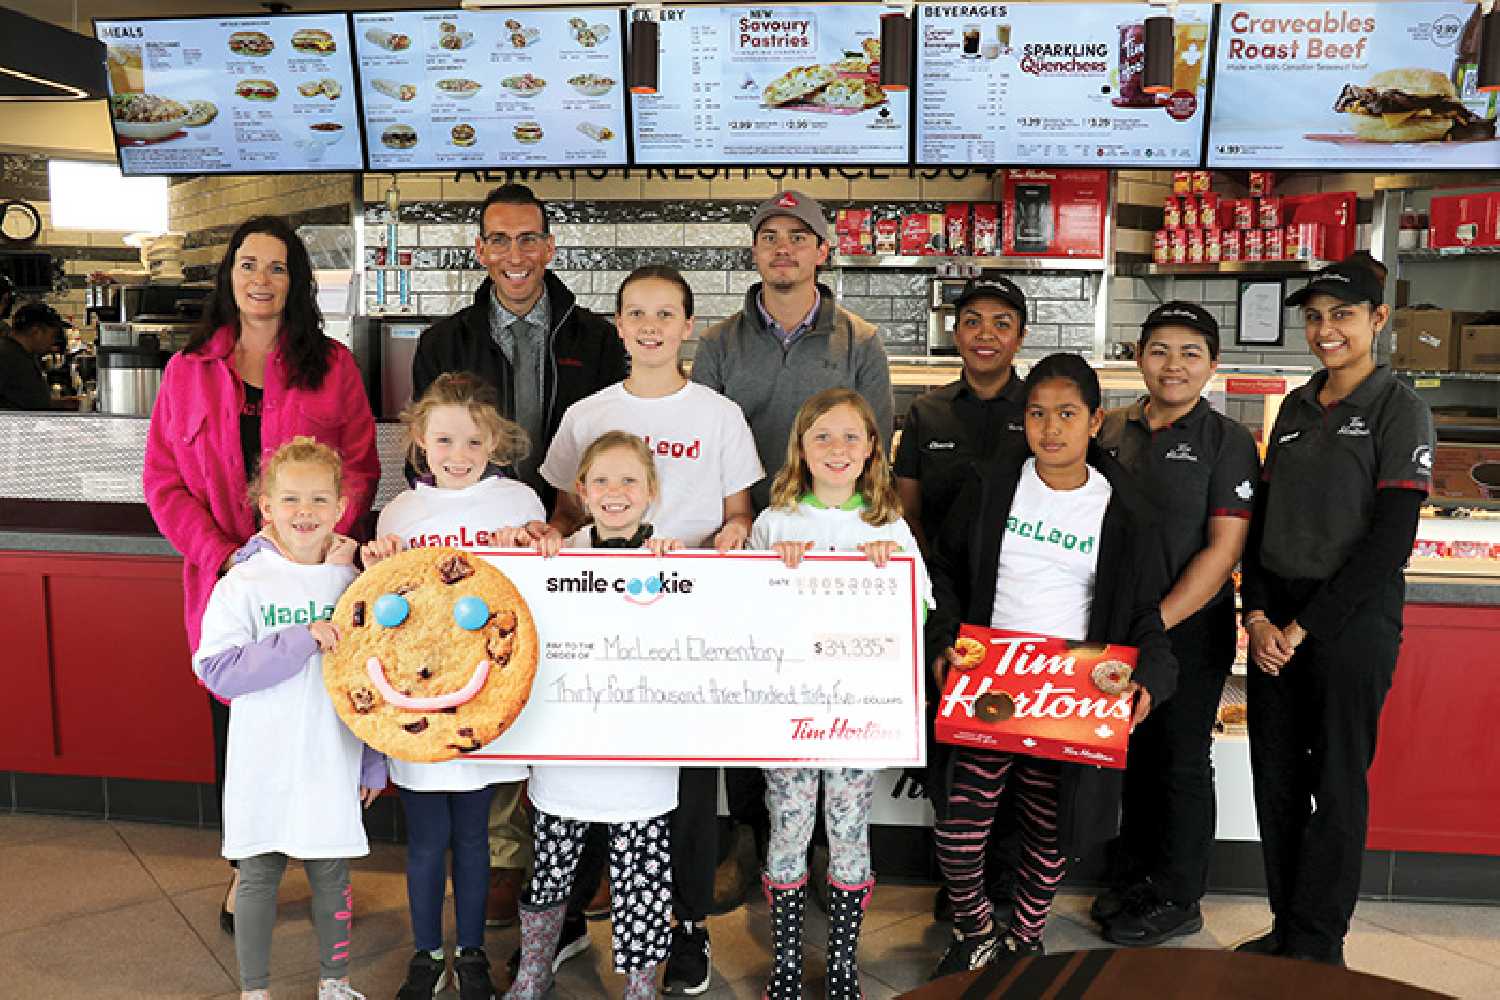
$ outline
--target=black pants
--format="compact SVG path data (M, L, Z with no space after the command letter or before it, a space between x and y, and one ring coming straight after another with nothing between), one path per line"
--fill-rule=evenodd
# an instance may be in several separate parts
M209 701L214 750L215 777L214 781L216 809L222 825L224 783L227 754L227 743L230 712L229 705L221 701L210 693L205 692ZM233 868L238 868L238 862L231 860L228 864Z
M673 911L678 921L700 922L706 920L712 909L718 846L718 769L684 767L679 770L678 806L670 815L672 844L672 871L674 884Z
M605 874L609 859L609 853L607 837L608 823L589 823L583 838L567 901L566 914L571 917L581 918Z
M1213 729L1224 684L1233 664L1236 641L1234 602L1226 598L1200 610L1168 632L1179 667L1178 689L1168 701L1153 706L1149 717L1131 736L1124 780L1118 873L1126 882L1149 876L1167 899L1184 906L1198 902L1205 893L1216 824L1216 803L1211 756Z
M1277 677L1269 676L1252 665L1248 685L1248 722L1255 797L1270 903L1278 932L1288 952L1325 961L1338 959L1356 902L1368 819L1367 772L1375 754L1379 716L1394 675L1401 637L1404 583L1398 572L1359 608L1339 635L1307 638ZM1317 586L1317 581L1273 581L1268 615L1279 627L1289 623Z

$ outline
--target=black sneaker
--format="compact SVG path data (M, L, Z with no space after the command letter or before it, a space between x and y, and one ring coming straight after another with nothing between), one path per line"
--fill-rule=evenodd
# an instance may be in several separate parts
M711 946L705 924L698 922L688 925L679 924L673 927L670 949L663 980L663 992L667 995L697 996L708 990L712 976Z
M1090 907L1090 917L1101 926L1107 925L1127 912L1141 907L1146 900L1154 895L1150 881L1145 879L1114 887L1096 897Z
M427 1000L443 990L447 984L448 977L446 961L435 959L426 951L416 951L410 961L406 978L397 993L397 1000Z
M945 886L939 886L934 895L933 908L933 921L941 923L947 923L952 922L954 914L951 900Z
M1267 933L1259 937L1248 940L1238 945L1233 949L1235 952L1276 956L1282 955L1285 949L1279 932L1274 928Z
M490 963L483 949L471 948L461 948L454 960L454 971L460 1000L495 1000L496 992L490 973Z
M952 974L980 969L990 964L997 955L998 941L993 933L979 937L962 938L955 933L947 949L929 979L936 980Z
M1105 939L1118 945L1143 947L1154 946L1171 938L1190 935L1202 929L1203 921L1199 905L1195 902L1184 906L1162 898L1153 893L1151 899L1142 905L1129 909L1109 922L1104 932Z

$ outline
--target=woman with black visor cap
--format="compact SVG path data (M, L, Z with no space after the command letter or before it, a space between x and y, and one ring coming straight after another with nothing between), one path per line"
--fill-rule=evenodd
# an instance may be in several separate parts
M1253 666L1248 679L1248 725L1257 814L1274 923L1269 933L1240 946L1240 950L1339 964L1358 892L1368 816L1367 771L1374 757L1380 713L1392 681L1401 639L1404 592L1403 568L1410 554L1422 503L1430 487L1434 437L1431 413L1414 391L1373 359L1374 341L1390 316L1381 285L1367 266L1348 261L1324 268L1286 302L1303 310L1307 342L1324 368L1286 398L1271 432L1243 563L1242 604Z

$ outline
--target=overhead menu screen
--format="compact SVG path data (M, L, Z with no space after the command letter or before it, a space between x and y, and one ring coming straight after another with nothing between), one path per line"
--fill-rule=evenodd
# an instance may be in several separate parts
M378 170L455 169L469 167L555 167L624 165L627 161L620 10L597 8L475 11L459 10L353 14L370 169Z
M1497 94L1477 90L1481 15L1480 5L1465 2L1381 3L1310 7L1291 4L1225 5L1221 10L1213 113L1209 136L1209 166L1353 169L1500 169L1500 143L1496 139Z
M921 165L1062 164L1110 166L1196 166L1200 160L1210 68L1212 5L1177 5L1171 90L1161 93L1146 93L1144 19L1152 13L1146 4L1026 4L920 4L917 28L916 158Z
M909 94L886 91L880 85L880 4L667 8L660 11L660 81L656 95L634 95L634 158L637 163L685 165L806 164L905 164L909 149Z
M196 174L359 170L363 168L347 17L342 13L233 18L96 20L95 36L107 46L111 120L122 170L125 175Z

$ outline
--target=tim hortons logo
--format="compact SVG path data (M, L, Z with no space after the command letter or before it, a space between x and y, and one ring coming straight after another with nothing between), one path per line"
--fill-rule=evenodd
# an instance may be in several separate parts
M1059 719L1074 718L1127 721L1132 713L1129 700L1113 696L1080 694L1075 680L1076 662L1072 655L1036 653L1037 645L1048 641L1042 637L991 638L990 645L1000 647L1001 653L992 670L984 676L976 678L972 672L960 675L951 689L943 695L939 715L950 719L957 710L970 717L974 716L975 700L993 687L996 678L1010 674L1017 676L1035 675L1046 678L1031 692L1014 695L1016 718Z

